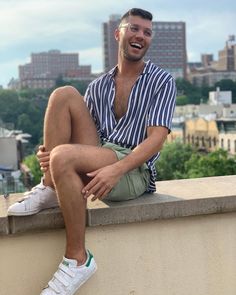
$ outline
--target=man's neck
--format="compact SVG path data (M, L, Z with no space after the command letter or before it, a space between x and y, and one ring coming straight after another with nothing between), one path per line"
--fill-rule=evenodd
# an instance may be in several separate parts
M145 64L143 60L136 62L129 61L121 62L118 63L117 76L127 78L131 78L135 76L139 76L142 72L144 68Z

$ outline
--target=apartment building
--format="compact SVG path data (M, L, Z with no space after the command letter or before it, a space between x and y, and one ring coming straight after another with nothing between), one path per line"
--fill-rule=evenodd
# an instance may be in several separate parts
M236 48L235 37L234 35L230 35L223 49L218 51L218 59L214 61L212 54L203 54L201 58L202 62L200 66L193 67L192 64L189 64L188 71L188 78L194 85L199 86L205 85L209 86L213 86L217 82L224 79L230 79L236 82Z
M71 76L75 77L80 78L88 77L91 73L91 66L79 66L79 53L62 53L58 50L51 50L47 52L36 53L32 53L30 63L23 65L19 65L19 79L21 88L51 88L55 86L56 79L60 76L64 77Z

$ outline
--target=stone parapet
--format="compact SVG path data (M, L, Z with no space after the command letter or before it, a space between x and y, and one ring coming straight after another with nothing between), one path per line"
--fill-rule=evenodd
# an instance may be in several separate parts
M231 176L212 177L204 178L164 181L156 183L157 187L157 193L153 194L145 194L137 199L124 202L88 201L87 212L87 226L90 227L101 225L123 224L125 223L151 221L159 219L167 219L191 216L221 213L232 212L236 211L236 175ZM22 198L22 194L14 194L6 198L3 196L0 197L0 235L4 235L20 233L31 231L64 228L64 223L60 208L44 210L37 214L30 216L7 216L7 208L18 199Z

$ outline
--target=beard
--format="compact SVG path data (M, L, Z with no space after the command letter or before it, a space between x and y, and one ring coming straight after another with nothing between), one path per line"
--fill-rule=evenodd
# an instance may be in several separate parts
M127 46L121 51L123 56L126 60L136 62L142 60L143 60L144 57L148 49L149 48L147 48L139 54L133 54L129 52L129 48L128 47L130 46Z

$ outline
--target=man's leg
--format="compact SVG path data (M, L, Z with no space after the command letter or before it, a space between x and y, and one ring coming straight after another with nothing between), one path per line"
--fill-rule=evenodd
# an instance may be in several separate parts
M57 89L51 94L45 116L44 127L44 144L46 151L51 151L55 147L62 144L71 143L77 143L96 146L99 142L97 131L94 122L82 97L78 91L75 88L68 86ZM50 170L47 171L44 176L45 185L53 186L50 174Z
M64 219L66 230L67 240L65 257L75 259L81 264L86 260L85 243L86 200L83 198L82 189L87 181L85 173L93 171L117 161L117 156L113 150L99 147L73 144L75 145L62 145L55 148L51 154L51 171L56 190L59 198L60 204Z
M66 245L65 256L62 261L53 277L49 282L47 287L42 291L41 295L57 295L55 294L71 295L75 294L82 284L86 282L95 272L97 267L92 255L85 248L86 205L86 201L83 196L82 191L84 184L88 182L87 172L93 171L117 161L117 157L114 151L104 148L90 145L70 144L64 144L56 147L52 150L50 162L52 179L55 186L60 203L61 210L63 215L66 231Z
M46 150L50 152L53 148L59 145L69 143L78 143L97 146L99 141L96 128L85 103L82 96L80 94L75 88L68 86L57 88L52 94L51 94L45 116L44 129L44 143ZM29 215L34 214L43 209L58 206L55 192L52 188L54 188L49 169L44 175L44 183L38 184L32 191L25 193L27 194L24 199L12 205L8 209L8 215Z

